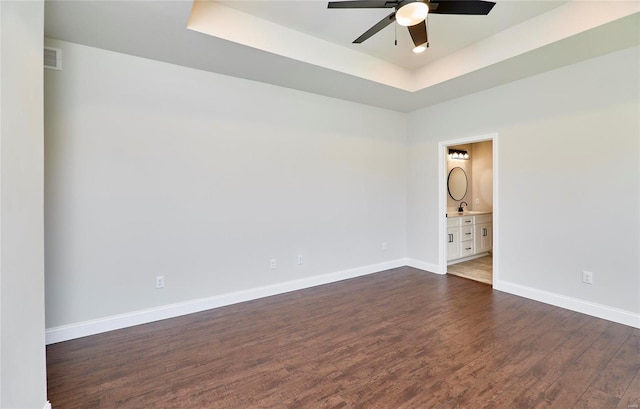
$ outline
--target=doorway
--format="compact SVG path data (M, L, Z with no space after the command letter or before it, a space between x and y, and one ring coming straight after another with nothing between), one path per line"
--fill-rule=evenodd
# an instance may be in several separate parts
M498 137L497 133L468 138L439 142L439 238L440 251L439 262L440 273L456 275L495 286L499 280L498 269L498 208L497 159Z

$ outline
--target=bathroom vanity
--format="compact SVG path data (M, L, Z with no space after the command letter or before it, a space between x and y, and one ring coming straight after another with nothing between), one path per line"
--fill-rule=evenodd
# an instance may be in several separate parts
M447 259L450 264L464 261L482 256L492 250L492 212L487 212L472 211L461 214L453 213L447 213Z

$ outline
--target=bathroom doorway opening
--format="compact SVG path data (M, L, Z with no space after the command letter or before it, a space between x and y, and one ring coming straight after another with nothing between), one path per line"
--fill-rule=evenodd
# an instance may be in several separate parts
M497 156L498 134L491 134L468 138L440 142L439 179L439 196L440 200L439 213L439 246L440 250L439 263L440 273L456 275L495 286L499 279L498 262L498 188Z

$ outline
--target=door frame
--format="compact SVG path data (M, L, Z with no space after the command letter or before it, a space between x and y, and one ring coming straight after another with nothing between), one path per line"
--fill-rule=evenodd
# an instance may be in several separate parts
M499 199L498 144L498 132L486 134L439 142L438 147L438 163L439 167L438 176L438 198L439 204L438 208L439 260L439 273L443 275L447 273L447 247L446 243L447 231L447 219L446 215L447 209L446 183L447 175L446 162L449 146L488 141L492 141L493 184L493 205L492 228L493 277L492 284L493 288L496 288L499 281Z

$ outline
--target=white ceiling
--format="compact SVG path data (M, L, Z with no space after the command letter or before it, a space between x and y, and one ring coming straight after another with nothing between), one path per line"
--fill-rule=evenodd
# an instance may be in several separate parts
M85 1L47 0L45 4L45 36L52 38L296 89L405 112L478 91L640 43L640 2L636 0L622 1L499 1L488 16L433 15L429 17L429 38L431 46L424 54L416 55L411 52L411 41L404 27L398 27L398 45L394 46L394 24L360 45L350 44L354 39L391 11L384 9L335 10L326 8L326 1L305 0L291 1L199 1L192 9L192 1L141 0L137 1Z

